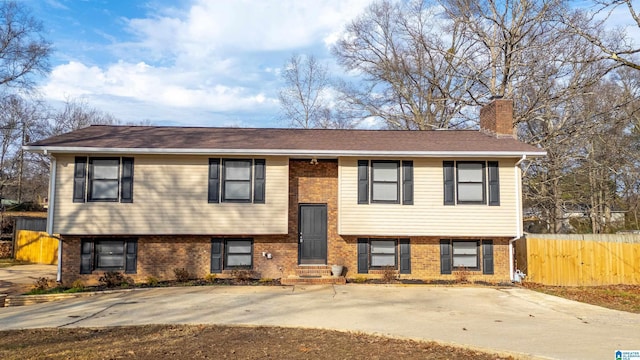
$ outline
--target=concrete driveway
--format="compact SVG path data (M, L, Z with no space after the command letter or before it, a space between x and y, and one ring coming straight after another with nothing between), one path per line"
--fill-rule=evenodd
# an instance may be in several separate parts
M0 268L0 294L17 295L25 292L29 290L37 279L41 277L46 277L55 281L57 273L57 265L29 264L31 265L17 265L8 267Z
M437 341L497 351L524 354L532 357L562 359L613 359L615 350L640 349L640 315L611 310L579 303L518 288L450 287L423 286L346 285L342 286L252 287L219 286L207 287L163 288L135 290L24 307L0 308L0 329L12 329L50 327L95 327L149 324L228 324L267 325L334 329L356 331L398 337Z

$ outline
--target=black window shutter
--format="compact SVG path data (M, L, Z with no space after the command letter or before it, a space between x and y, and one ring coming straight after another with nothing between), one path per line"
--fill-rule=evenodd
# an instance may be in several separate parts
M134 162L133 158L126 157L122 159L122 167L121 190L121 197L120 201L123 203L133 203L133 182Z
M400 239L400 274L411 274L411 262L410 243L410 239Z
M211 273L222 273L222 255L223 239L211 239Z
M454 161L443 161L444 187L444 205L455 205L455 194Z
M358 204L369 204L369 160L358 160Z
M414 185L413 176L413 161L402 161L403 179L403 205L413 205L413 189Z
M254 164L255 170L254 193L254 203L265 203L265 174L266 176L265 159L255 159Z
M93 256L93 241L89 240L81 240L81 261L80 274L90 274L93 268L92 264Z
M499 174L499 167L497 161L488 161L488 172L489 194L489 206L500 206L500 197Z
M87 157L77 157L75 158L74 179L73 202L85 202L86 180Z
M130 239L126 241L126 250L125 273L130 274L135 274L137 271L137 239Z
M368 176L369 172L369 160L358 160L358 204L368 204L369 184Z
M220 198L220 159L209 159L209 169L208 192L208 203L218 203Z
M494 270L493 247L493 240L483 240L482 243L483 270L483 274L494 274Z
M368 273L368 266L369 248L369 244L368 239L359 238L357 241L357 267L358 273Z
M440 240L440 254L441 270L441 274L451 274L452 270L452 261L451 248L451 244L450 240Z

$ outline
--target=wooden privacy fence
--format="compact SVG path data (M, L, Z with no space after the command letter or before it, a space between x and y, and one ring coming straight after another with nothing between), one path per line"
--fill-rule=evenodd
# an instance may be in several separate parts
M575 234L568 235L558 234L527 234L526 238L515 241L516 267L527 275L524 280L547 285L585 286L620 284L640 284L640 235L630 234L587 234L583 235Z
M15 241L15 259L17 260L43 264L57 264L58 239L51 237L45 232L26 230L20 230L16 232Z

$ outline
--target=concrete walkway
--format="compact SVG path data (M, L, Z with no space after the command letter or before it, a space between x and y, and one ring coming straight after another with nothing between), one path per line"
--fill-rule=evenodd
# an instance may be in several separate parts
M136 290L24 307L0 308L0 330L12 329L50 327L95 327L149 324L229 324L262 325L322 328L357 331L398 337L437 341L503 352L525 354L531 357L561 359L613 359L615 350L640 349L640 315L605 309L517 288L496 289L467 287L343 285L336 286L256 287L195 287Z

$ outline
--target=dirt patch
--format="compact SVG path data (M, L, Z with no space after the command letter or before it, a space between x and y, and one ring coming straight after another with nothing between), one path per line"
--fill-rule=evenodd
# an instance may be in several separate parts
M31 285L21 284L17 284L8 282L1 280L0 281L0 293L8 295L19 295L24 294L31 290L33 286Z
M561 297L572 300L612 309L636 313L640 313L640 285L615 285L584 287L572 287L550 286L524 282L522 286L526 288L547 294Z
M0 358L5 359L146 359L154 360L164 358L197 359L398 359L514 359L506 357L428 342L401 340L355 333L321 330L268 327L236 327L193 325L150 325L146 326L92 329L88 328L66 329L38 329L0 332Z

